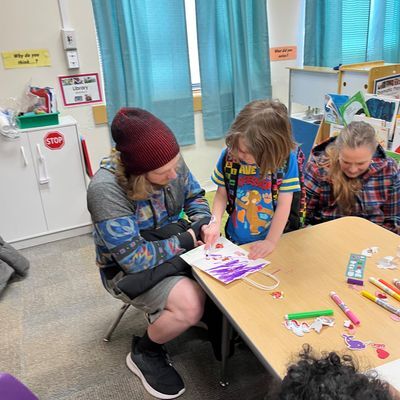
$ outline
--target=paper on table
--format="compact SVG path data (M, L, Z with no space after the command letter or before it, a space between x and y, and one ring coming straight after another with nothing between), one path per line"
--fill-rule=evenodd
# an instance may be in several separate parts
M234 280L242 278L261 269L271 263L263 259L249 260L247 254L249 253L222 236L218 241L216 246L206 254L204 246L200 246L179 256L189 264L202 270L224 283L229 283Z
M400 391L400 359L396 359L398 360L395 360L375 368L374 369L378 374L380 379L384 380L394 387L396 390Z

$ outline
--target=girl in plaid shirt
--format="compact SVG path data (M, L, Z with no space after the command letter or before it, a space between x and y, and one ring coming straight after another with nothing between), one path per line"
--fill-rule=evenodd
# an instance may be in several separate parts
M374 128L365 122L353 122L343 129L338 137L330 139L314 148L310 159L306 165L304 174L307 197L306 222L310 224L316 224L345 216L358 216L369 220L400 235L400 179L399 170L395 160L387 157L382 147L377 143Z

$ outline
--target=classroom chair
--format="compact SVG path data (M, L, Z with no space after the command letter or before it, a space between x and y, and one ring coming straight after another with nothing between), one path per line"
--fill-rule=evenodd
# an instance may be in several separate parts
M130 306L134 307L129 301L129 299L125 300L125 298L121 298L121 296L114 292L114 290L108 285L106 277L102 272L100 269L100 275L102 283L105 289L115 298L123 302L122 306L120 308L116 317L111 324L103 338L104 342L109 342L114 331L118 325L124 315Z
M27 387L16 378L10 374L5 372L0 372L0 399L9 400L39 400Z
M117 316L107 331L103 339L105 342L109 342L114 331L118 325L121 319L125 313L131 305L132 304L126 303L124 303L121 307L117 315Z

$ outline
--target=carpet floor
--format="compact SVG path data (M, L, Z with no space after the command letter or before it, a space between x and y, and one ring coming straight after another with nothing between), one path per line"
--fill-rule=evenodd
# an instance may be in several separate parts
M125 364L125 358L130 349L132 334L142 335L146 328L146 320L141 312L131 307L118 325L110 342L106 343L102 339L122 303L110 296L102 286L96 265L94 245L90 234L20 250L32 262L28 276L23 279L15 280L6 287L0 298L0 370L11 373L25 384L42 400L81 400L85 399L102 400L108 399L125 400L154 399L143 388L138 378L132 374ZM204 329L194 327L168 344L167 348L186 384L186 392L179 398L198 400L229 400L262 399L271 384L271 378L247 347L239 346L228 364L228 376L230 385L224 388L219 385L219 372L220 364L214 357Z

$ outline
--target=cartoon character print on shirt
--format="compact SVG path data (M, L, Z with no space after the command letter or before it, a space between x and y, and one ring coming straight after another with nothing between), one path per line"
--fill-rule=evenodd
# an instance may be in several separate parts
M238 196L236 200L236 205L242 208L237 213L237 219L244 224L246 221L249 225L251 235L258 235L270 222L267 223L268 216L273 216L273 211L267 208L263 207L260 203L261 203L262 197L258 190L249 190L241 197ZM265 198L265 194L263 197Z

